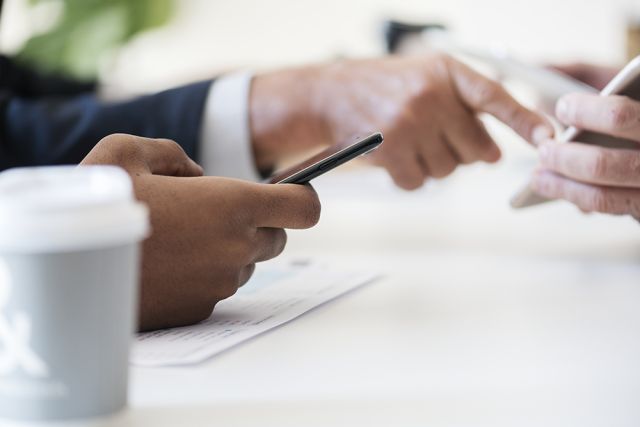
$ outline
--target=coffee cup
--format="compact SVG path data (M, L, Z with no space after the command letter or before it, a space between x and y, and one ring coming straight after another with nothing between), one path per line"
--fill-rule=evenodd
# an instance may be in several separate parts
M117 413L126 406L127 396L129 351L135 328L140 259L140 243L149 233L148 209L135 199L130 178L122 169L111 166L95 166L79 167L63 166L13 169L0 174L0 420L23 421L44 421L90 419Z

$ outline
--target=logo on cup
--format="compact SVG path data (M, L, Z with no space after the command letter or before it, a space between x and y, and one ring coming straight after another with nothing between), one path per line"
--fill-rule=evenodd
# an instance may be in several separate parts
M20 369L30 376L40 378L49 376L48 368L44 361L30 348L31 329L32 323L27 313L20 311L10 317L7 309L12 286L10 272L6 263L0 258L0 376L9 374Z

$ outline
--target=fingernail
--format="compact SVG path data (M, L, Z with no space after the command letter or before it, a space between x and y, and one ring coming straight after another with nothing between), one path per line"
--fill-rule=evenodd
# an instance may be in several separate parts
M566 99L562 98L557 102L556 107L556 114L557 118L563 121L567 119L569 107L569 104Z
M553 131L548 126L544 125L539 125L535 127L532 133L532 141L536 146L540 145L544 141L550 139L553 135Z

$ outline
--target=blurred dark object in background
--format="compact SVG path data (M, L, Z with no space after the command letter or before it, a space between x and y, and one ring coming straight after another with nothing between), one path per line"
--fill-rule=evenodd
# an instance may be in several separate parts
M390 53L396 53L398 47L403 40L409 36L419 36L423 31L431 29L445 30L447 28L443 25L438 23L430 23L420 24L401 22L402 21L389 20L384 23L384 34L387 52Z

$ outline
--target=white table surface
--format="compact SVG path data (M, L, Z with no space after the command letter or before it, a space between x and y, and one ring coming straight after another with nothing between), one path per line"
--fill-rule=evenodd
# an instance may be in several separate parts
M472 166L412 194L396 190L382 171L367 169L337 172L317 180L316 187L323 201L322 221L314 230L290 232L286 254L332 259L336 266L380 270L385 278L318 308L291 323L256 338L199 365L179 368L132 368L130 410L120 418L119 424L165 426L286 426L371 425L418 426L640 426L640 225L632 219L583 214L564 202L516 213L508 207L508 198L522 184L534 158L530 151L510 145L503 161L496 166Z

